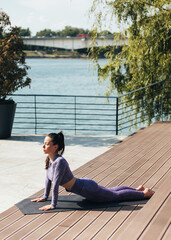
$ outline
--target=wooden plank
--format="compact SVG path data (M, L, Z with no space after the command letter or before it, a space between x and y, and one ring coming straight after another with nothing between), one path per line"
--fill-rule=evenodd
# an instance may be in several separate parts
M151 159L149 160L151 161L146 161L144 165L143 165L131 174L126 180L122 182L122 186L123 185L127 184L125 185L136 187L143 184L143 186L146 182L146 186L150 188L153 186L149 184L149 182L147 186L147 182L150 178L154 177L155 173L166 164L166 165L170 164L167 162L170 162L171 151L169 152L165 154L160 158L156 159L157 158ZM148 178L146 172L150 169L152 170L149 172L148 173Z
M7 239L12 240L20 239L29 235L29 233L33 231L33 229L35 230L39 227L45 222L49 221L49 219L50 219L55 215L51 213L47 213L49 214L40 214L35 218L31 219L33 220L25 224L25 226L21 228L16 232L11 235L11 236ZM25 219L23 220L25 221Z
M102 228L98 231L94 233L93 240L106 239L110 239L110 237L113 233L117 231L126 219L129 218L137 207L138 206L124 206L126 207L122 207L113 217L114 218L109 219L109 220L106 224L102 224L101 227Z
M166 240L170 239L171 233L171 223L168 228L162 237L161 240Z
M168 161L163 165L162 166L162 167L157 170L146 183L149 186L155 191L161 187L160 185L162 185L162 178L164 178L166 174L167 176L168 172L170 174L171 159L170 157L169 161Z
M157 191L154 195L144 207L142 211L139 212L134 219L128 226L123 233L119 236L118 240L125 240L125 239L129 240L138 239L141 235L141 234L148 225L149 223L153 218L153 217L160 208L161 207L163 203L167 198L170 193L170 185L168 184L167 183L171 181L171 176L169 173L169 176L163 180L163 183L159 191ZM131 232L130 230L131 228Z
M116 240L114 239L118 239L119 235L128 227L128 223L129 225L131 221L135 219L134 218L138 213L139 211L136 212L136 208L131 215L127 218L125 222L124 221L120 228L119 227L115 233L114 231L114 234L108 239ZM142 209L140 208L139 210L142 212L143 215L143 209L144 205L142 205ZM160 183L161 182L156 183L159 185ZM152 200L151 198L150 202ZM131 216L134 215L134 217ZM154 240L156 240L155 237ZM137 208L139 207L138 205ZM141 207L141 205L139 206Z
M107 239L114 240L118 239L118 238L120 235L127 227L134 218L135 218L139 211L141 211L144 206L145 205L137 205L133 211L131 212L130 213L127 218L125 218L123 222L121 224L117 229L113 229L113 233L111 230L111 236ZM103 238L103 231L102 233L101 231L99 237L101 234L101 238ZM107 231L108 226L106 226L107 228L105 229L106 233ZM112 226L111 227L112 229Z
M95 170L97 165L102 161L103 165L105 166L106 161L108 162L110 160L114 162L116 157L124 151L125 151L127 155L132 147L134 148L132 149L139 148L137 147L141 148L142 142L148 144L151 142L150 138L151 138L155 139L156 131L154 126L154 130L152 127L153 134L151 134L148 130L147 133L142 135L142 136L137 139L137 138L134 137L138 135L138 133L135 135L131 137L129 136L121 142L121 143L113 148L107 152L101 155L89 162L84 165L80 168L75 171L74 170L74 174L81 173L82 178L84 176L84 172L86 169L86 174L87 172L86 166L88 168L88 172L92 172L89 170ZM129 139L129 142L126 140L127 139ZM106 160L105 162L104 159ZM78 176L80 176L79 174Z
M12 214L7 218L5 218L5 219L1 221L0 227L0 231L2 231L12 224L13 223L17 221L22 218L23 218L23 213L22 215L21 211L17 210L19 211L14 212L14 214Z
M111 186L111 184L110 184L113 179L113 176L117 176L115 178L115 180L118 176L120 180L121 175L120 177L121 174L125 177L127 173L125 173L127 168L128 170L126 171L131 171L131 167L137 168L135 165L135 161L137 165L141 160L143 164L144 160L143 158L146 151L147 153L147 149L145 150L141 150L138 154L136 149L135 152L130 152L132 153L128 155L123 159L119 159L117 169L115 169L115 164L107 165L109 164L107 161L106 165L109 172L105 172L105 168L102 173L103 174L102 176L100 172L98 175L98 172L99 168L96 169L96 177L92 177L94 176L89 174L87 177L93 178L96 181L103 184L105 186ZM149 151L151 150L149 145ZM115 172L111 170L113 170L114 168ZM138 159L140 158L140 160ZM117 185L116 183L115 185ZM156 141L157 143L157 140ZM138 157L139 155L139 158Z
M78 222L75 225L71 226L70 227L66 233L64 234L59 238L57 239L63 240L70 239L74 239L78 236L84 231L86 231L87 228L92 224L93 224L94 220L95 220L100 216L101 212L97 210L98 211L92 211L88 212L88 214ZM115 213L112 213L112 216L119 210L121 209L117 207L115 210ZM111 217L111 213L109 217L108 215L108 220ZM48 238L46 239L48 240Z
M101 211L87 211L87 214L85 211L85 213L81 218L77 218L78 211L75 216L77 219L76 218L74 222L73 220L71 224L66 226L66 223L64 226L63 223L57 226L43 238L41 239L45 240L54 239L73 239L76 234L77 236L79 232L83 230L81 229L86 229L100 214L101 216ZM70 230L71 228L71 232ZM72 235L72 238L71 237Z
M74 238L77 239L81 239L83 240L92 239L96 234L101 229L103 225L106 225L108 221L112 218L113 214L114 213L108 212L103 212L95 219L94 220L94 221L85 228L83 232L76 237Z
M100 210L99 213L101 212L101 214L99 214L99 216L95 219L94 220L90 225L89 223L89 227L88 225L85 230L80 233L76 238L75 236L75 239L79 238L80 239L91 239L96 233L97 231L98 233L99 229L101 229L104 224L105 226L107 222L113 217L114 213L109 211L106 211L106 210L102 212ZM65 238L64 236L63 240Z
M154 239L157 240L161 239L161 238L165 232L169 225L171 221L171 197L169 194L169 196L163 204L152 220L149 224L148 226L140 237L140 238L138 239L143 240L141 239L150 240Z
M6 217L7 218L11 215L15 213L17 210L18 212L18 208L15 206L13 206L3 212L1 213L0 214L0 224L2 220L3 221ZM0 226L1 228L1 224Z
M161 158L157 159L157 161L152 165L147 167L146 171L135 180L131 185L134 187L142 184L142 183L144 184L148 182L148 181L158 170L159 169L170 159L171 154L171 150L170 150L164 154Z
M41 238L49 232L53 230L54 229L56 225L60 225L58 224L63 221L69 216L74 213L73 211L70 211L66 212L60 212L56 214L53 213L53 217L52 217L47 221L45 221L41 224L42 225L34 229L30 232L29 232L27 237L23 238L28 240L32 240L35 239L33 240L39 239Z
M21 218L20 217L17 221L11 222L11 224L2 231L0 233L0 239L4 239L5 237L5 239L15 233L22 228L29 222L30 222L35 218L38 216L36 215L33 217L32 215L28 215L26 216L25 216Z
M132 173L136 172L139 167L143 166L143 165L146 160L146 159L143 154L143 156L137 159L131 159L130 162L128 157L128 166L126 163L120 170L119 168L118 172L112 173L112 172L107 176L103 182L103 185L106 186L110 187L118 185L121 185L125 180L125 179L129 178L132 174ZM112 177L116 175L116 177Z
M121 226L121 230L119 227L119 231L117 230L115 234L110 238L113 239L117 239L122 232L123 231L125 230L128 225L128 223L129 225L132 220L130 216L133 214L131 214L128 219L124 222L122 228ZM162 181L158 181L156 185L157 186L162 184L160 183L164 183ZM138 212L136 214L134 210L134 216L135 214L134 218ZM143 210L142 208L142 210L140 209L142 212ZM168 175L164 176L167 177L167 176ZM142 207L144 207L143 205ZM126 225L125 223L126 221ZM156 240L155 238L154 240Z

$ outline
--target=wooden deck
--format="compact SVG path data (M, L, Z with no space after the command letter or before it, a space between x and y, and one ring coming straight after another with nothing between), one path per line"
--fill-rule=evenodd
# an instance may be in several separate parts
M156 240L160 239L165 240L171 239L171 228L170 224L171 216L171 199L170 195L171 177L170 171L171 161L171 122L158 122L149 127L141 130L135 134L128 137L105 153L101 155L74 171L75 177L88 177L93 179L102 185L110 187L118 185L127 185L135 187L142 184L153 189L155 192L154 196L144 205L136 205L132 206L116 207L114 211L110 209L105 209L90 211L75 211L52 213L48 213L33 215L23 215L18 208L14 206L0 214L1 221L0 226L0 239L16 240L21 239L34 240L41 239L45 240L60 239L68 240L75 239L85 240L92 239L103 240L107 239L132 240L137 239L152 240ZM31 196L36 197L42 196L43 190ZM60 189L60 195L68 194L61 187Z

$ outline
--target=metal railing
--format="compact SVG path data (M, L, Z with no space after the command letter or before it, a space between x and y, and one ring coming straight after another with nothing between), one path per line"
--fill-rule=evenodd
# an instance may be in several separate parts
M31 133L34 131L35 134L40 133L42 134L51 131L65 130L69 134L99 134L105 132L108 134L114 134L115 130L115 109L116 107L115 98L110 98L108 103L106 103L107 99L106 97L86 96L50 95L35 95L21 94L19 95L14 95L15 99L14 99L17 103L17 107L15 116L14 127L13 126L14 131L26 131Z
M17 104L17 106L14 123L13 130L14 133L26 133L45 134L54 131L64 130L66 134L106 134L115 135L122 134L127 135L146 125L150 124L154 120L162 120L166 118L170 119L170 93L169 80L164 80L139 89L116 97L88 96L59 95L17 94L12 95L12 97Z
M123 132L127 129L134 132L142 127L147 126L156 121L171 120L171 92L170 79L166 79L141 88L128 93L122 95L118 97L118 103L119 109L118 118L119 126L118 131Z

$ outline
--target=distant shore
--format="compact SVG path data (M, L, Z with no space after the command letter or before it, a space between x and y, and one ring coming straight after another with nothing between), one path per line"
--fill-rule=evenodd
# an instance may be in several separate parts
M24 51L26 54L26 58L82 58L87 59L88 57L88 55L84 53L79 53L75 51L71 52L73 51L57 51L52 53L48 53L44 51Z

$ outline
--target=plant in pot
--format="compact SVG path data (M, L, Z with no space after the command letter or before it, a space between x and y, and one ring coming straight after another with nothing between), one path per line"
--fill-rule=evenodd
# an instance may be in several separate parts
M0 11L0 138L7 138L11 136L12 127L15 111L16 105L13 100L9 98L9 94L10 95L17 90L26 86L30 86L31 80L27 75L27 71L29 68L25 62L25 54L23 50L23 42L19 35L19 27L12 27L10 22L9 17L4 11Z

